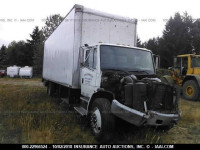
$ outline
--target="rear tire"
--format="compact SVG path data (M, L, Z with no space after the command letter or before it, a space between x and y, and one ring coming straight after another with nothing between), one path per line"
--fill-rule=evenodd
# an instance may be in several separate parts
M183 86L183 95L185 99L190 100L198 100L199 96L199 91L200 93L199 88L197 82L194 80L189 80L185 82Z
M96 139L101 142L108 142L113 136L115 125L115 118L113 114L111 112L111 106L110 101L104 98L98 98L93 102L91 111L89 116L92 132Z

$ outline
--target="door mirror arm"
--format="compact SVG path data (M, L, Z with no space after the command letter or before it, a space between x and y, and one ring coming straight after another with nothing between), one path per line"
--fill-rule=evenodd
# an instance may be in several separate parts
M83 62L81 62L80 65L81 67L85 67L85 63Z

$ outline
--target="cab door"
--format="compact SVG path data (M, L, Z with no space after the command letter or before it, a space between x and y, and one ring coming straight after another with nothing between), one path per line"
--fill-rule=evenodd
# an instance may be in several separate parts
M99 70L97 66L97 48L90 48L85 50L84 59L85 60L82 66L81 71L81 94L86 97L91 97L94 92L99 88L99 85L96 84L96 81L99 76L100 71Z

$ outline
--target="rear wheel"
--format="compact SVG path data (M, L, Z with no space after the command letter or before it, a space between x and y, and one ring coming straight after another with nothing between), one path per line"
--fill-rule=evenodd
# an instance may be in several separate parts
M115 119L112 113L111 112L111 105L109 101L109 100L102 98L98 98L93 102L92 107L90 114L90 123L92 131L93 134L98 141L105 142L109 141L112 138L115 125Z
M183 95L185 99L192 100L197 100L199 96L199 88L197 82L193 80L189 80L185 82L183 86Z

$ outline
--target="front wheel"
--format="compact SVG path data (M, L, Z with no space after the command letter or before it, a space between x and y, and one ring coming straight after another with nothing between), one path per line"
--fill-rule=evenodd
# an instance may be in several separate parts
M199 96L199 88L197 82L193 80L189 80L185 82L183 86L183 95L185 99L192 100L197 100Z
M92 131L93 134L98 141L105 142L109 141L112 138L115 125L115 119L112 113L111 112L111 105L109 101L109 100L102 98L98 98L93 102L92 107L90 114L90 123Z

